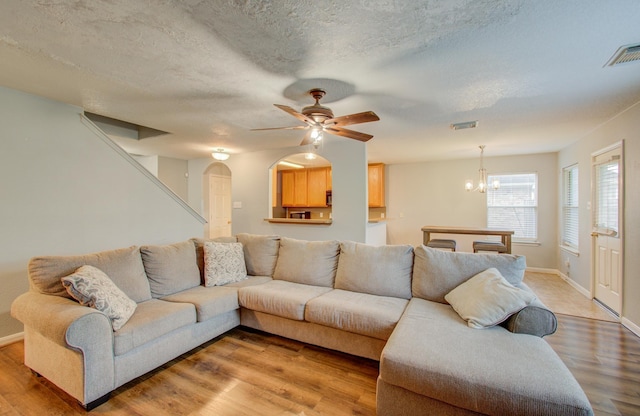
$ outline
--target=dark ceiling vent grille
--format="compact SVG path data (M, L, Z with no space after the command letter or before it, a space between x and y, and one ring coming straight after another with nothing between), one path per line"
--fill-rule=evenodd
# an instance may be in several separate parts
M620 47L608 62L604 66L613 66L621 64L632 63L630 62L640 61L640 43L635 45L629 45Z

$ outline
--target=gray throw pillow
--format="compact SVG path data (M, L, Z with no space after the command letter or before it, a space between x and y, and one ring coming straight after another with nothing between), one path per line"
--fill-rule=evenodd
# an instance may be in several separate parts
M337 267L339 251L339 245L338 241L307 241L282 237L280 241L280 247L276 265L273 277L274 280L281 280L315 286L333 287Z
M159 298L200 285L200 273L197 265L195 247L192 241L186 241L168 245L155 245L141 246L140 249L145 270L150 283L152 297Z
M411 279L413 263L413 247L409 245L392 245L376 246L347 241L340 243L340 254L335 284L334 288L381 296L387 296L407 299L411 299Z
M256 235L244 233L237 234L237 240L243 245L245 261L248 274L254 276L273 276L274 271L278 257L280 242L280 237L271 235Z

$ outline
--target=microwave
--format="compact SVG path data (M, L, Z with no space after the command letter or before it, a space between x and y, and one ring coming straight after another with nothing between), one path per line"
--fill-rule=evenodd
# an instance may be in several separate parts
M309 211L295 211L289 213L289 218L294 219L310 219L311 217L311 212Z

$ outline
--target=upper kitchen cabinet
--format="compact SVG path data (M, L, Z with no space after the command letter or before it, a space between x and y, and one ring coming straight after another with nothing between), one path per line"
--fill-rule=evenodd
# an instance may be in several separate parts
M327 206L327 190L330 190L330 184L327 183L328 172L331 169L327 167L322 167L318 168L313 168L307 169L307 201L309 207L323 207Z
M281 171L282 189L282 207L304 207L308 206L307 185L307 169L297 169L295 170Z
M385 207L385 190L384 169L385 165L382 163L368 164L368 207Z

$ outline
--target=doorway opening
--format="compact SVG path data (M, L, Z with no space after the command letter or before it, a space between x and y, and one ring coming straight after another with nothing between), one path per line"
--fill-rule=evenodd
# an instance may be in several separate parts
M228 236L232 236L232 219L231 180L232 176L230 170L224 163L216 162L208 166L203 175L203 187L204 215L207 221L205 225L204 236L209 239Z
M312 159L308 153L300 153L286 156L275 163L270 169L270 183L271 187L270 200L270 208L271 218L314 219L330 220L332 216L332 183L331 162L315 153Z

